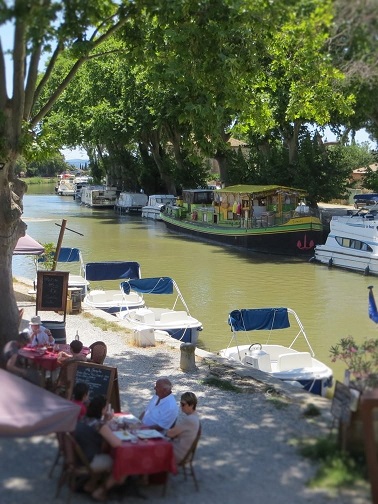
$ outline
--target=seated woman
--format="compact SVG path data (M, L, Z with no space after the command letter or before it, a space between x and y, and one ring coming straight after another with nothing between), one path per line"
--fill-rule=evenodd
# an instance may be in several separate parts
M180 463L185 456L192 445L199 431L200 425L199 417L196 411L197 402L197 398L195 394L191 392L186 392L182 394L180 402L181 408L184 416L180 417L175 426L167 431L166 435L173 440L173 445L176 462Z
M110 455L104 452L106 448L119 446L123 443L110 429L105 418L106 406L106 400L104 396L95 396L88 405L86 414L77 424L74 435L77 441L87 458L93 471L97 473L109 472L109 475L102 486L98 486L98 480L91 480L85 485L84 489L91 494L94 500L102 501L106 500L106 492L111 488L117 484L122 484L125 480L116 481L111 473L113 461Z

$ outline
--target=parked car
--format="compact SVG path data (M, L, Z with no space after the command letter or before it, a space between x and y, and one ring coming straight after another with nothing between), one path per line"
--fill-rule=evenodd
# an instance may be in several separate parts
M378 203L378 194L376 193L369 193L367 194L363 194L355 195L353 199L354 199L354 206L356 209L361 208L367 206L374 205Z

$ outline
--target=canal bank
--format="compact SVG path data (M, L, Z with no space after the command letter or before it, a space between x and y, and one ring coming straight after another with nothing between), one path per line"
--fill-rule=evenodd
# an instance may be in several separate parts
M239 503L262 502L269 504L300 504L304 502L323 504L368 504L370 500L368 489L356 487L333 494L321 489L308 488L307 483L317 470L314 464L300 456L296 447L300 440L328 435L330 431L329 401L305 394L312 402L316 400L322 415L308 419L303 413L307 406L296 390L293 397L286 391L273 395L272 386L262 388L247 376L240 375L238 370L223 367L221 362L211 363L207 354L197 354L197 369L189 374L180 370L180 351L176 344L159 343L154 347L138 348L130 344L130 333L115 330L113 324L109 324L110 330L105 331L94 324L95 319L84 313L79 315L67 315L66 333L69 342L78 331L83 344L88 345L97 340L104 340L108 347L106 365L117 367L122 410L140 414L153 392L153 385L158 377L168 376L173 384L173 391L178 401L183 391L192 390L198 397L198 412L202 420L203 432L194 463L201 490L196 494L191 479L185 482L181 476L171 476L164 502L168 504L188 504L195 499L200 504L229 504L237 499ZM59 504L65 502L66 495L62 492L61 498L54 499L57 471L51 480L47 476L56 452L55 435L20 439L0 439L0 482L2 490L2 504L34 504L40 501ZM244 390L237 392L209 385L207 379L211 370L220 378L231 377ZM25 318L35 314L35 303L25 292L21 292L18 303L25 311ZM162 502L161 487L142 487L141 492L152 502ZM77 504L91 502L87 496L79 494L74 496ZM132 504L140 503L140 498L130 495L124 501ZM114 494L107 502L119 502ZM241 378L236 379L233 373Z

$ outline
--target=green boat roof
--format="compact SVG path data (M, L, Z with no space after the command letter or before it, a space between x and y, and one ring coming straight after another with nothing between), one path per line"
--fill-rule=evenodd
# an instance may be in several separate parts
M235 186L230 186L220 189L215 190L214 193L235 193L239 194L260 195L264 195L275 194L279 191L290 193L297 193L303 196L307 194L305 190L283 186L277 185L233 185Z

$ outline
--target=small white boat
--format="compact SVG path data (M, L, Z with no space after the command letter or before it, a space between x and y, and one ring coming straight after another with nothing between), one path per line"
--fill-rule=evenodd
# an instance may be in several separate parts
M202 329L202 323L190 315L189 310L183 297L175 281L168 277L157 277L155 278L145 278L126 281L121 283L121 289L127 296L133 292L137 292L147 295L151 294L169 295L174 298L172 308L156 308L148 306L131 311L126 310L115 315L127 321L130 328L140 330L151 328L154 330L165 331L172 337L183 342L196 344L198 340L198 334ZM177 303L181 301L182 309L177 309Z
M333 216L330 222L330 231L324 245L316 245L313 260L329 266L333 266L361 272L368 274L378 275L378 204L366 207L357 210L349 211L349 215L341 216Z
M159 194L155 195L151 195L149 196L147 205L142 207L142 217L157 220L162 220L161 216L161 212L165 207L167 205L173 205L176 199L175 195L166 195Z
M297 385L312 393L325 396L327 389L332 386L333 376L332 370L323 363L314 358L314 353L306 335L304 328L298 316L291 308L266 308L234 310L229 314L228 321L232 331L232 337L228 348L220 350L219 354L223 357L233 361L237 361L246 366L250 366L281 380ZM247 333L258 330L267 332L267 343L251 342L240 345L237 340L237 332L242 331ZM306 345L306 351L300 351L292 348L301 335ZM284 346L280 343L285 335L291 342L288 346ZM290 319L295 322L295 328L291 328ZM275 330L280 330L275 336L271 333ZM237 346L230 346L233 341Z
M74 190L73 199L80 203L81 201L82 192L83 188L91 184L92 184L92 177L88 176L76 176L73 182L74 184Z
M142 211L142 207L147 203L148 199L147 194L142 193L121 192L115 203L115 210L121 213L140 212Z
M83 306L90 309L100 309L109 313L116 313L123 310L131 310L143 307L145 304L143 297L133 291L128 297L119 289L113 289L93 288L93 282L99 282L99 286L104 285L103 282L124 279L140 278L141 275L139 263L132 261L110 261L108 262L93 262L85 264L85 279L90 282L91 288L87 293L83 301Z
M80 289L82 298L84 298L88 288L89 283L84 276L84 264L81 252L78 248L61 247L57 261L58 269L69 270L68 289ZM46 257L42 256L36 260L36 271L43 269L43 265L46 264ZM54 256L48 259L52 260Z
M81 203L87 206L95 208L113 208L116 202L117 198L117 191L116 187L112 187L104 185L88 185L83 187L81 193Z

